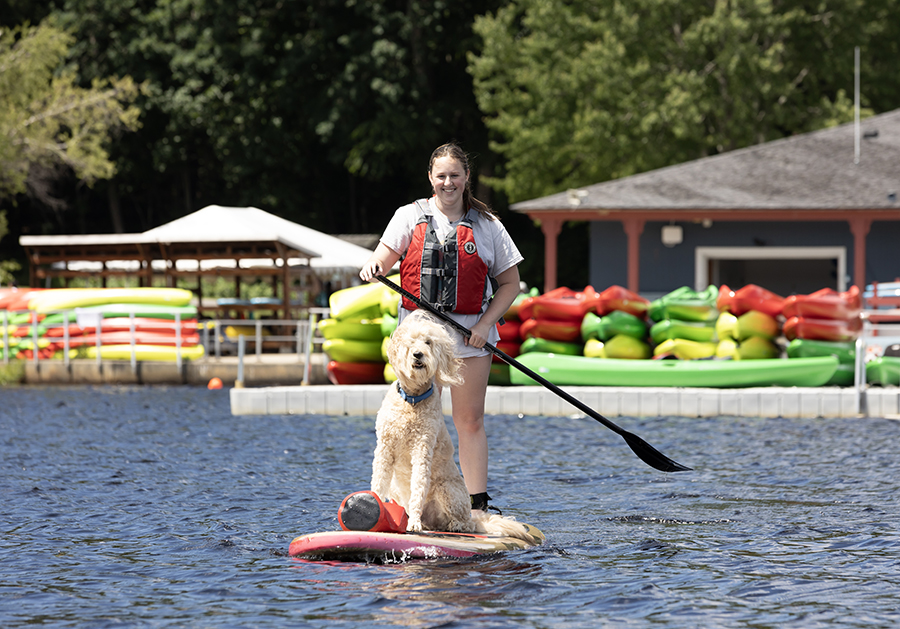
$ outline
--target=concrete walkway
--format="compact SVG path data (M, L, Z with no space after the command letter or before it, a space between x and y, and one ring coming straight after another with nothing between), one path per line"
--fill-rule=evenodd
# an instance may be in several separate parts
M855 417L900 417L900 388L869 388L863 394L861 406L855 389L832 387L808 388L781 388L777 387L734 389L681 388L569 387L565 391L605 417L680 416L689 417L739 416L744 417L797 417L820 418ZM388 385L326 386L290 386L232 389L230 395L232 413L236 415L309 414L340 416L375 416ZM550 391L540 386L492 387L487 390L486 413L490 415L511 414L546 416L564 416L583 413ZM443 400L444 412L450 414L449 392L444 391Z
M184 361L180 368L173 362L138 362L132 367L131 362L106 360L99 364L95 359L70 360L68 365L60 360L27 361L25 365L25 383L30 384L165 384L207 385L214 376L220 378L226 387L234 386L239 370L237 356L224 356L219 358L209 357L194 361ZM295 354L263 354L258 358L252 355L245 357L243 367L243 385L249 387L302 384L305 373L305 363ZM311 354L310 365L310 384L328 384L325 356L320 353Z
M601 387L562 387L565 391L605 417L670 416L697 417L720 416L765 417L900 417L900 387L867 387L860 396L853 387L786 388L774 387L737 389ZM306 367L296 354L266 354L244 357L243 388L231 388L231 410L234 415L296 414L351 415L374 416L384 396L387 385L334 386L328 383L323 353L313 353L310 359L310 386L302 386ZM204 386L214 377L220 378L226 388L235 386L239 370L236 356L184 361L180 368L174 363L150 362L106 361L99 365L93 360L52 361L26 362L26 384L148 384L166 384ZM490 386L486 400L486 413L491 414L513 414L547 416L563 416L583 413L552 392L540 386ZM444 412L450 413L449 393L444 391Z

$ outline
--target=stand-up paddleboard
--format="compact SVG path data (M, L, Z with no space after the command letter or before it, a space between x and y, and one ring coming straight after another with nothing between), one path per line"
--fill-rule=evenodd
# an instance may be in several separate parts
M314 533L295 538L290 544L289 555L296 558L315 560L382 563L394 563L417 559L462 558L528 548L543 543L545 538L542 532L534 527L523 523L534 540L530 543L522 539L497 535L437 532L412 532L400 533L361 531L338 531Z

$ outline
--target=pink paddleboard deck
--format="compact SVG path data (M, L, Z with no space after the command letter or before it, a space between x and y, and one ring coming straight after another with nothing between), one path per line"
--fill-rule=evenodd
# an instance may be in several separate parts
M295 538L290 544L289 555L296 558L329 561L345 561L400 562L413 559L461 558L527 548L543 543L544 533L529 525L525 525L535 541L530 543L518 538L494 535L434 532L406 533L391 533L360 531L339 531L315 533Z

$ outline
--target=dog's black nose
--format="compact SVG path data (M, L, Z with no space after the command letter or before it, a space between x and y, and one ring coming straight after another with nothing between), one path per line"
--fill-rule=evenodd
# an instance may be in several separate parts
M422 360L420 359L424 356L423 352L415 352L414 351L413 356L416 360Z

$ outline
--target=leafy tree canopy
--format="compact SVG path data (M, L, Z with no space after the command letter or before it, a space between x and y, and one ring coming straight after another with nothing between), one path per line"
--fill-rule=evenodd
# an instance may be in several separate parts
M136 228L145 229L211 203L258 206L312 226L333 231L380 231L393 210L413 193L427 190L425 171L429 154L436 145L455 138L476 148L488 144L466 70L465 54L477 41L470 28L476 7L496 8L498 1L437 3L422 0L282 2L271 0L60 0L59 18L78 37L73 53L83 80L126 73L150 84L141 135L120 143L118 157L122 170L116 181L126 215L131 204L141 218Z
M474 28L484 41L483 50L468 57L477 100L496 139L492 147L505 157L506 174L491 181L515 202L567 189L628 175L850 120L853 114L853 46L861 45L869 88L864 104L896 108L900 94L887 51L897 51L896 0L827 0L812 4L798 0L722 0L688 3L671 0L616 0L600 3L583 0L512 0L505 7L476 19Z
M72 42L71 36L56 28L44 24L34 27L24 27L0 30L0 198L28 191L38 196L45 193L42 180L50 179L63 168L70 168L78 179L89 184L99 179L108 179L115 174L115 166L106 149L112 136L121 129L136 130L139 110L129 104L137 95L139 88L130 78L102 80L96 79L89 88L78 87L74 70L62 68L62 63Z

